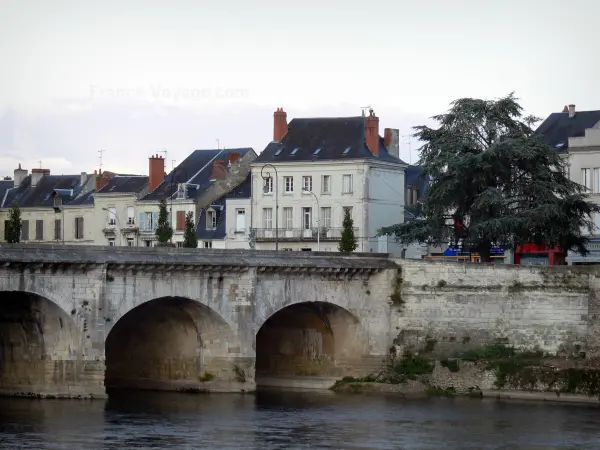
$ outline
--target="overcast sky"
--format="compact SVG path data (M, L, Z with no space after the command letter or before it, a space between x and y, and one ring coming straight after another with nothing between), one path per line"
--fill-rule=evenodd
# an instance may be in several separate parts
M348 1L328 0L295 2L256 0L252 2L224 0L218 2L171 0L0 0L0 175L11 175L18 162L28 169L41 165L55 173L91 172L98 167L98 150L104 149L103 168L127 173L148 173L147 157L166 147L169 170L173 159L180 163L193 149L224 147L252 147L260 153L272 138L272 113L279 106L291 117L360 116L361 108L370 104L380 118L380 127L400 128L403 136L435 114L445 111L452 100L462 97L496 98L514 90L528 112L544 117L573 102L579 110L600 109L599 73L600 3L596 0L492 0ZM401 158L416 161L416 142L412 142L413 156L409 158L409 137L401 138Z

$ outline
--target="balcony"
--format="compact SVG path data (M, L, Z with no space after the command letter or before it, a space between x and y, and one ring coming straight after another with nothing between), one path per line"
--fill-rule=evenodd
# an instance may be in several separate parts
M339 241L343 232L343 228L320 228L315 227L306 229L301 228L287 229L278 229L278 238L280 242L303 241L317 241L317 236L319 233L319 240L323 242L328 241ZM255 242L275 242L276 230L273 228L269 229L261 228L253 229ZM355 235L358 235L358 228L354 228Z

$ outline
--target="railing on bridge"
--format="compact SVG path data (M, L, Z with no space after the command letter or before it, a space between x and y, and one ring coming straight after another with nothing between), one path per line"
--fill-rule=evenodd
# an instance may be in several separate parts
M319 234L319 241L340 241L344 228L339 228L312 227L310 228L278 229L278 239L281 241L316 241ZM276 230L273 228L255 228L254 231L255 240L259 242L275 241L276 237ZM358 233L358 228L354 228L355 235Z

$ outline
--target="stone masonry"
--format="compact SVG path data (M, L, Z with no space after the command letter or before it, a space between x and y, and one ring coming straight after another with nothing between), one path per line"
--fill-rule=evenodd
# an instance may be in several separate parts
M345 367L339 374L353 373L352 360L362 367L364 358L373 357L381 361L389 350L390 338L389 292L398 267L384 255L295 254L251 251L201 250L158 248L154 249L20 244L1 244L0 249L0 296L9 302L24 303L25 295L58 307L53 316L45 315L44 309L29 306L28 320L33 323L56 323L55 330L69 324L76 332L59 335L55 333L44 336L35 353L31 347L32 338L26 333L16 334L5 322L15 321L0 310L0 338L4 347L0 370L7 370L16 359L7 358L7 341L17 341L21 351L28 350L30 363L41 357L52 368L66 372L59 376L41 373L36 379L13 377L0 386L0 392L11 394L77 396L105 396L105 384L120 387L199 390L208 385L213 392L253 389L257 333L269 318L288 306L313 302L331 305L353 318L352 332L345 332L336 314L322 315L329 329L335 332L336 345L330 348L338 351ZM59 348L67 347L69 352L59 352L47 343L59 340ZM361 353L343 352L345 341L350 346ZM202 378L207 372L215 378L206 384ZM304 351L305 357L319 353L318 348L313 353Z

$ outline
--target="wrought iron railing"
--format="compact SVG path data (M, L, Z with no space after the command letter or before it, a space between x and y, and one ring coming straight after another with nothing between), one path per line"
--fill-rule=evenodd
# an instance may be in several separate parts
M316 241L319 234L319 241L337 241L341 239L343 228L312 227L310 228L296 228L290 229L280 228L278 231L278 239L281 241ZM253 229L254 239L257 241L275 241L276 237L276 232L275 228L258 228ZM358 228L354 228L355 236L358 232Z

